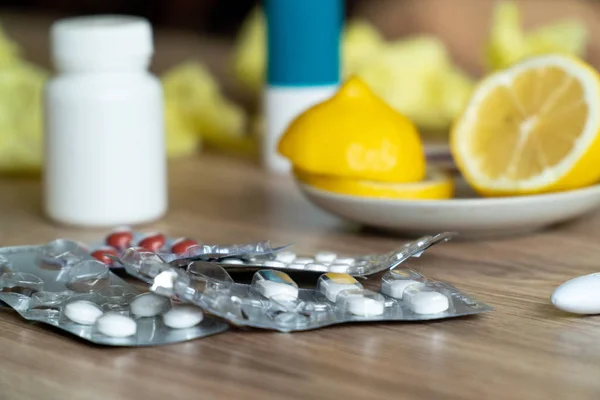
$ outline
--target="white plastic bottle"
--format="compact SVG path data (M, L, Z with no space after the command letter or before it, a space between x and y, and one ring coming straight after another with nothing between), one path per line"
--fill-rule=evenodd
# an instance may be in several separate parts
M55 221L64 224L82 226L107 226L144 223L160 218L167 210L166 153L165 144L162 88L159 80L148 71L153 51L152 27L145 19L126 16L95 16L59 20L51 28L52 56L58 73L47 85L45 97L45 126L44 205L46 214Z

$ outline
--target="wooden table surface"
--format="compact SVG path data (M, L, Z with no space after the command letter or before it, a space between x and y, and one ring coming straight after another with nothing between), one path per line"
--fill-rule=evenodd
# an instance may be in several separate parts
M564 315L549 304L549 295L556 286L571 277L599 270L600 213L569 224L531 236L483 242L452 241L434 248L408 265L431 277L449 282L493 306L495 311L482 316L425 323L390 323L347 325L294 334L238 330L181 344L152 348L116 348L96 347L21 319L12 311L0 310L0 399L243 399L247 398L318 399L600 399L600 318ZM305 201L288 179L270 178L257 167L238 160L203 153L197 159L174 162L170 168L170 212L161 222L142 228L160 230L173 235L192 236L207 242L229 243L269 239L279 242L295 242L297 249L310 251L325 248L352 254L394 250L405 239L361 228L330 217ZM90 241L106 231L55 227L41 216L39 181L1 180L0 185L0 243L5 246L46 242L60 236Z

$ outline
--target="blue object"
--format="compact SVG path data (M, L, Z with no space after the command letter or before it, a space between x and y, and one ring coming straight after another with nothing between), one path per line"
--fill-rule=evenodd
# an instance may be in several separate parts
M264 0L267 23L268 56L267 69L267 82L272 85L285 86L309 86L338 84L340 79L340 46L344 16L344 0Z

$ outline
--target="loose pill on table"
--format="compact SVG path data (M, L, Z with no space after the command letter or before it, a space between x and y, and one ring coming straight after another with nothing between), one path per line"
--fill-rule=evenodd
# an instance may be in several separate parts
M166 326L175 329L183 329L192 327L200 323L203 319L204 315L200 308L188 305L180 305L172 308L163 315L163 321Z
M296 254L292 252L287 251L283 251L276 254L276 259L287 264L294 262L296 258Z
M220 261L221 264L240 265L245 263L240 259L232 258L228 258Z
M198 242L194 240L186 238L176 240L172 245L171 248L171 252L175 254L183 254L185 253L191 248L198 245Z
M439 292L431 291L421 291L411 294L410 300L408 303L411 310L417 314L437 314L446 311L449 307L449 300L445 295Z
M111 258L106 255L110 255L116 257L118 256L117 253L114 248L110 247L106 248L98 249L91 253L91 256L98 260L107 265L111 265L115 262Z
M96 321L103 313L99 306L91 302L83 300L78 300L69 303L65 305L64 310L64 315L70 320L78 324L83 325L93 325Z
M315 260L319 263L331 263L337 258L337 254L332 252L324 251L320 251L322 252L318 252L315 256Z
M257 289L260 294L267 298L282 297L297 298L299 291L297 287L284 283L275 282L266 280L261 280L256 282Z
M170 301L168 298L151 293L145 293L134 298L130 304L130 311L132 315L139 317L153 317L163 313L170 308Z
M105 242L107 245L117 249L124 249L129 248L133 239L133 233L129 230L118 230L110 234L106 237Z
M307 264L312 263L315 261L311 258L303 257L297 257L294 261L294 263L306 265Z
M164 245L166 241L165 236L159 233L154 233L148 235L138 242L138 246L143 248L151 252L158 252Z
M571 313L586 315L600 314L600 273L595 273L574 278L560 285L551 295L551 301L554 306L563 311Z
M398 299L402 299L405 290L409 287L416 284L422 284L421 282L414 280L407 280L397 279L399 280L385 281L382 284L381 291L386 295Z
M351 313L358 316L375 316L383 314L384 310L384 302L372 298L360 296L351 296L346 303L347 310Z
M137 324L132 318L115 312L109 312L99 317L96 321L96 329L104 335L116 338L123 338L135 335L137 330Z

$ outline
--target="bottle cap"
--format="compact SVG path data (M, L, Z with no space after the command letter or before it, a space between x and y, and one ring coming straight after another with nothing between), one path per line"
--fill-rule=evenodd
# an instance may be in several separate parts
M268 47L267 82L273 85L296 86L330 85L339 83L340 75L340 44L344 15L344 0L265 0L265 7L267 25Z
M126 62L128 60L149 59L152 55L153 51L152 28L147 20L137 17L117 15L105 15L101 16L80 17L63 19L54 23L51 29L51 45L52 53L55 63L58 67L75 65L93 64L110 65L112 61L121 59Z

